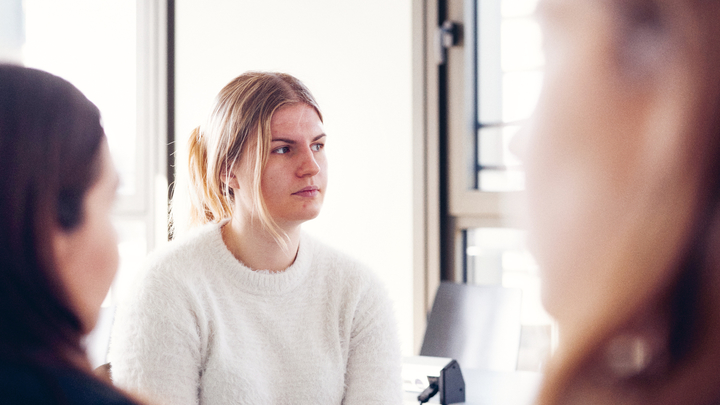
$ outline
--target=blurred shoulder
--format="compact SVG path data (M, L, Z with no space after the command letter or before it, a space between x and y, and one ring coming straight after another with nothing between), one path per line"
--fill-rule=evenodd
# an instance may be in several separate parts
M9 405L22 404L86 404L129 405L135 403L111 386L86 373L71 369L61 369L39 366L32 366L0 361L0 403Z

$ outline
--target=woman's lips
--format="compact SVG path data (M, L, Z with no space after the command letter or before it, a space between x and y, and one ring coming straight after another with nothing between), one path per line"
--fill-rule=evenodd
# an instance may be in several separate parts
M319 188L316 186L308 186L297 192L293 193L293 195L296 195L302 197L314 197L319 194Z

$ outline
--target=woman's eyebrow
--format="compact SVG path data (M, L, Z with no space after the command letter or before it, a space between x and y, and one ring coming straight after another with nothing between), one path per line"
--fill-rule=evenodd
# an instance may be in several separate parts
M271 140L271 142L283 142L291 144L295 144L296 142L295 140L283 138L276 138ZM312 142L318 141L320 139L327 136L325 133L319 135L312 139Z

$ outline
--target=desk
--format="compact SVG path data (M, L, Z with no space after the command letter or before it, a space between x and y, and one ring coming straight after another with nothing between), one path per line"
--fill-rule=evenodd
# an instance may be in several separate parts
M491 371L485 370L463 369L462 372L466 388L466 405L531 405L539 389L542 377L542 373L525 371ZM419 393L405 392L403 401L407 405L418 405L417 397ZM439 403L439 395L435 395L428 403Z

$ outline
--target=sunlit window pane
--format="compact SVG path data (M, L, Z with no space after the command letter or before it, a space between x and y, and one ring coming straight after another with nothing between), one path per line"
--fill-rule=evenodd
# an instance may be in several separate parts
M526 17L524 18L518 18L506 19L502 22L501 35L501 64L503 72L516 71L536 70L541 69L544 64L544 57L542 52L541 33L538 23L533 17Z
M477 78L478 120L482 123L496 123L500 121L502 116L502 71L500 62L501 46L501 26L502 20L499 0L492 0L488 1L477 1L478 12L477 21L478 26L477 55Z
M533 14L536 6L537 0L503 0L501 9L503 17L515 17L528 16Z
M58 0L23 0L25 22L25 43L22 50L23 61L26 66L42 69L64 78L72 83L97 105L102 114L104 127L115 162L121 177L120 195L133 195L136 191L135 177L136 155L136 1Z
M521 163L516 155L510 149L510 142L520 128L519 126L511 126L492 127L481 129L480 139L484 142L480 145L479 152L481 158L486 165L486 168L509 167L519 167Z
M538 267L532 256L527 250L525 242L526 232L522 230L511 228L475 228L467 230L467 242L466 251L468 267L468 282L472 284L485 285L501 285L505 287L519 288L523 289L524 300L523 311L523 323L530 324L548 324L552 322L540 303Z
M477 124L479 129L477 133L477 187L482 191L511 191L524 189L524 175L516 157L509 152L507 147L519 124L530 116L537 101L542 84L544 60L541 45L541 32L533 15L537 0L476 0L478 32L477 45Z
M526 231L510 228L475 228L466 230L466 244L465 249L468 283L479 285L500 285L507 288L520 288L523 294L521 312L522 336L517 369L540 371L550 355L553 319L545 312L541 303L538 267L532 255L527 251L525 243Z
M541 89L543 76L541 71L522 71L518 72L508 72L503 75L503 98L502 102L503 114L503 122L512 123L527 119L531 114L536 104Z
M479 177L478 183L483 185L484 189L490 189L494 191L515 191L524 189L524 175L519 158L510 150L510 142L520 128L520 126L505 126L484 128L480 130L478 150L479 159L485 166L477 171Z

